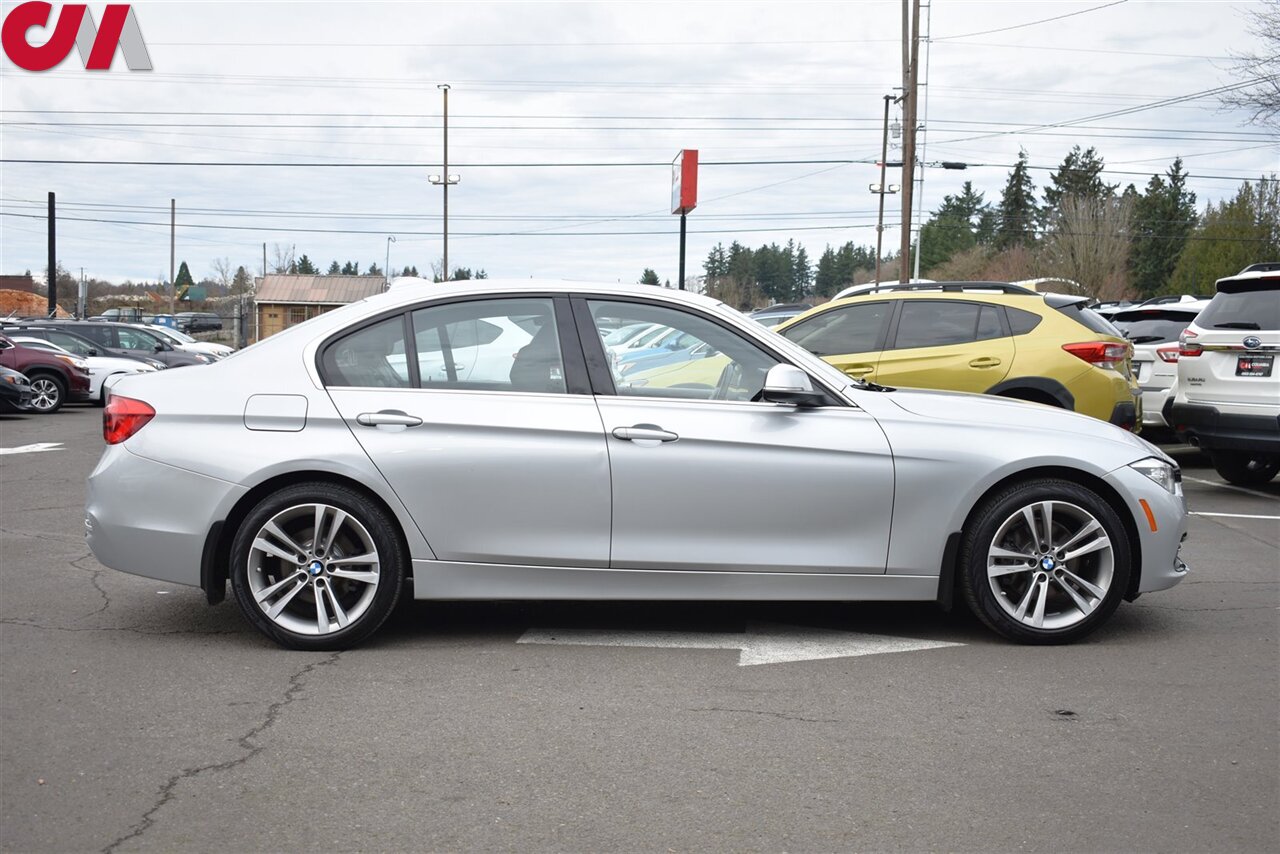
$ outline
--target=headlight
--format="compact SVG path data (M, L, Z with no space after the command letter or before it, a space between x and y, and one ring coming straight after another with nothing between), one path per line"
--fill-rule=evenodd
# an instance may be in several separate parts
M208 364L214 361L213 357L203 354L196 354L197 358L204 364Z
M167 368L167 364L161 361L152 359L146 359L144 363L156 370L161 370Z
M7 374L2 377L4 382L17 385L19 382L17 376L11 374Z
M1181 481L1180 470L1175 466L1161 459L1152 457L1135 462L1129 466L1144 475L1163 488L1168 492L1175 495L1181 495Z

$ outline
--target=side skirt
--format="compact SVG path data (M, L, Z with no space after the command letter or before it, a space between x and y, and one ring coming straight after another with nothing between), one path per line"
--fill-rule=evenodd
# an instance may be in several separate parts
M681 601L753 600L766 601L932 601L938 597L939 576L781 573L718 571L685 571L525 566L417 560L413 561L414 598L436 600L618 600Z

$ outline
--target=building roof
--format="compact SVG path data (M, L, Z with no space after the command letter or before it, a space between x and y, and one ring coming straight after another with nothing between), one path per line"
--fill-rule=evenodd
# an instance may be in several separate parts
M277 274L258 278L255 299L257 303L289 303L338 305L351 303L384 291L385 281L384 276L302 275Z

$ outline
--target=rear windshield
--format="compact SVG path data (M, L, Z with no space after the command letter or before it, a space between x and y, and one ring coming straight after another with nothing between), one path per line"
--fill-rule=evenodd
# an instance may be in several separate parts
M1085 302L1077 302L1066 305L1054 306L1058 311L1096 333L1120 338L1124 337L1123 333L1110 322L1094 311L1085 307Z
M1204 329L1227 329L1272 330L1280 329L1280 288L1271 288L1266 290L1253 290L1230 293L1221 292L1215 295L1211 302L1196 319L1197 326Z
M1178 312L1155 309L1146 309L1139 311L1126 311L1114 315L1110 321L1134 344L1166 343L1177 340L1181 332L1191 323L1195 315L1188 312Z

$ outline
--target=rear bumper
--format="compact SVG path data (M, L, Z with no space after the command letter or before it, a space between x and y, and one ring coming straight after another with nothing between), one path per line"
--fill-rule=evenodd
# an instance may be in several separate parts
M1189 443L1205 449L1240 450L1280 453L1280 416L1235 414L1223 413L1213 406L1200 404L1179 403L1175 401L1168 408L1168 419L1180 437Z
M1136 432L1139 426L1138 421L1138 408L1132 402L1121 402L1116 404L1109 419L1110 423L1128 430Z
M246 490L241 486L139 457L119 445L108 446L88 482L85 522L87 544L100 563L117 570L177 584L200 586L203 554L210 520L225 518L226 512Z

